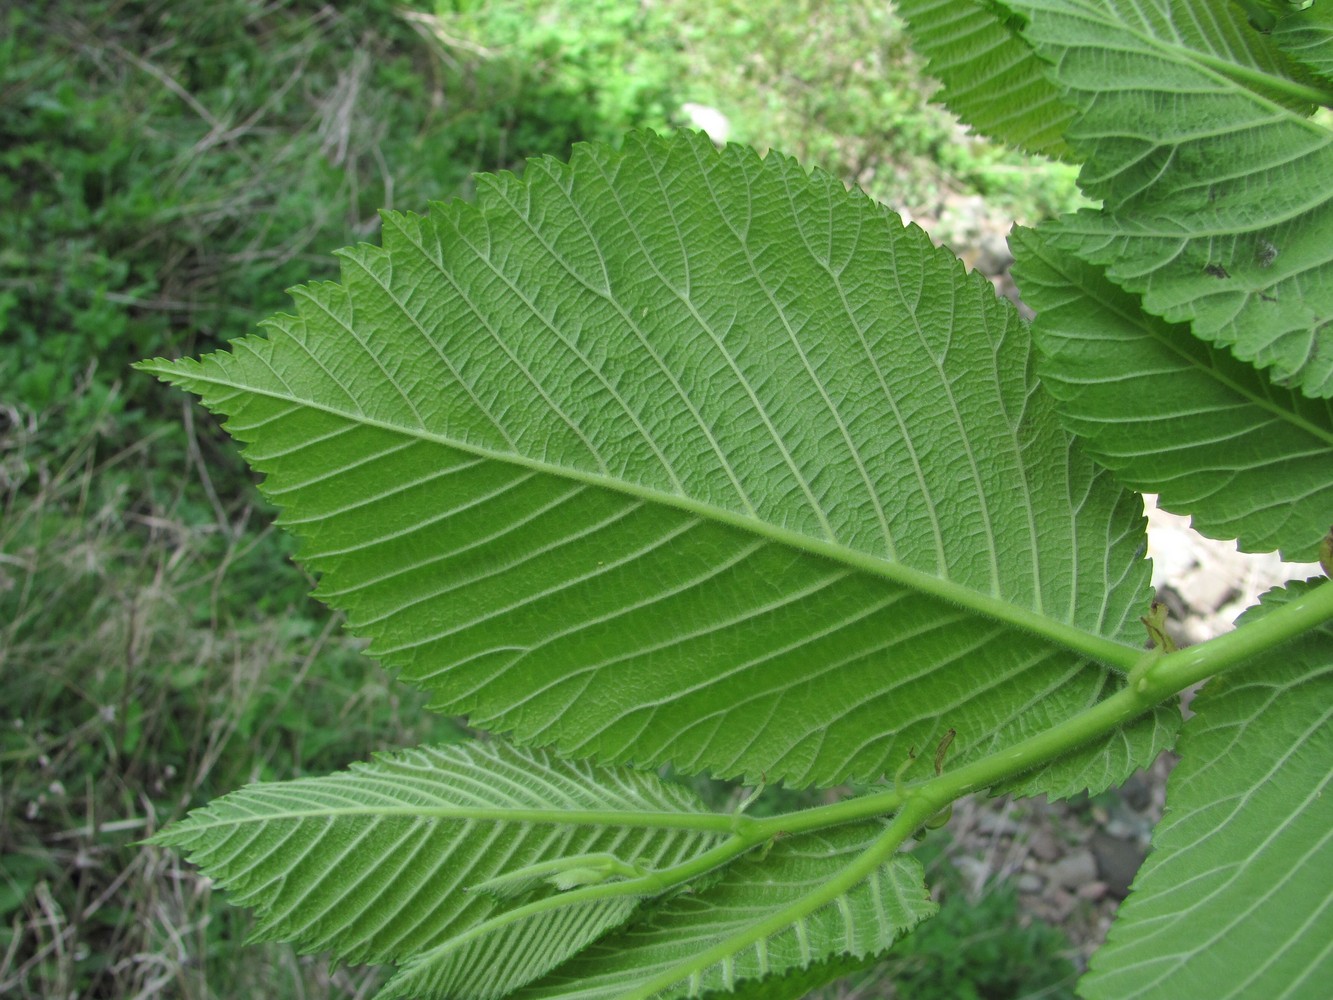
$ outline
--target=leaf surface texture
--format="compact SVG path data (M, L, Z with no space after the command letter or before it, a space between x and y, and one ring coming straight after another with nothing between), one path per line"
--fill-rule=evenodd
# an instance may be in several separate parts
M1085 163L1079 182L1088 196L1104 200L1104 211L1083 210L1044 229L1059 248L1105 268L1113 282L1142 296L1143 308L1172 322L1189 322L1195 334L1314 397L1333 396L1333 143L1333 129L1309 117L1312 105L1294 96L1289 84L1305 85L1306 69L1246 23L1241 5L1220 0L1192 3L1158 0L1017 0L1004 4L1027 20L1023 36L1052 67L1050 76L1080 113L1068 130L1068 139Z
M1018 32L1017 25L1005 23L995 6L970 0L900 0L894 5L910 26L915 50L928 58L928 71L944 85L936 97L978 132L1028 152L1072 160L1074 156L1063 136L1076 110L1063 102L1060 90L1046 76L1047 67Z
M958 762L998 749L1039 704L1046 722L1064 718L1113 690L1128 643L1139 644L1148 584L1140 503L1074 446L1035 380L1028 332L1012 307L915 228L826 175L687 133L670 141L635 135L622 152L580 146L570 164L533 160L523 177L480 178L476 204L435 205L427 217L385 214L383 244L345 250L342 281L297 289L297 314L269 320L267 333L200 360L145 365L224 414L321 582L318 596L347 612L350 629L373 640L370 653L434 696L434 707L565 754L804 784L879 777L954 727ZM1115 739L1118 771L1147 762L1159 746L1150 732Z
M1301 10L1288 11L1280 18L1272 33L1274 42L1290 56L1310 69L1326 82L1333 82L1333 6L1321 1Z
M1327 625L1208 682L1193 704L1197 714L1183 726L1179 748L1181 760L1168 782L1166 814L1154 833L1154 846L1079 992L1090 1000L1132 997L1154 1000L1201 997L1229 1000L1257 997L1290 1000L1325 996L1333 979L1333 710L1333 628ZM1330 586L1323 580L1290 584L1288 590L1271 592L1239 622L1259 618L1309 586Z
M686 829L649 829L634 826L635 817L648 813L698 815L708 810L687 790L635 771L577 764L499 744L469 743L388 753L337 775L250 786L216 800L156 836L155 843L182 849L190 860L230 892L231 902L256 910L256 938L290 940L306 951L331 950L350 963L412 961L412 971L388 983L385 998L428 984L424 996L498 997L547 971L634 912L635 899L622 897L545 911L526 919L506 919L506 909L517 905L471 889L483 881L539 863L595 852L609 853L654 871L691 859L722 839L723 835ZM525 901L555 895L549 888ZM573 814L596 814L576 823Z
M1243 551L1279 550L1291 561L1313 561L1333 508L1333 404L1273 385L1266 375L1190 335L1188 328L1141 312L1134 296L1116 287L1097 270L1044 243L1039 232L1027 230L1010 238L1017 260L1015 272L1025 299L1038 313L1032 332L1042 358L1038 369L1045 387L1056 399L1067 426L1086 442L1094 455L1134 489L1158 493L1164 508L1191 516L1193 527L1212 538L1237 539Z
M738 987L744 997L791 996L784 986L818 984L827 970L847 971L840 958L862 959L881 954L899 937L938 910L925 889L920 863L899 853L850 890L806 915L801 904L860 857L884 828L878 824L863 824L799 836L778 843L763 859L743 859L728 868L719 882L700 893L680 895L654 912L648 920L605 938L545 979L517 993L514 1000L593 1000L645 996L656 979L680 980L651 993L660 1000L700 997Z

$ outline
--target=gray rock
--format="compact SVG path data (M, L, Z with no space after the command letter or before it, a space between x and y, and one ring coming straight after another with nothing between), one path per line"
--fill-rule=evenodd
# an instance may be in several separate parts
M1050 879L1055 883L1067 889L1074 890L1085 884L1096 880L1098 876L1097 862L1091 850L1078 847L1053 864L1048 871Z
M1108 891L1118 898L1124 898L1145 856L1144 851L1136 840L1119 838L1098 830L1090 841L1090 848L1096 860L1096 868L1101 880L1107 883Z

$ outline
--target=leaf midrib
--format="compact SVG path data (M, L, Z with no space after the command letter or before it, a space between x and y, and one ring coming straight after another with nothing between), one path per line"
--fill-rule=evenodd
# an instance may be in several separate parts
M1078 654L1127 672L1141 656L1137 649L954 582L833 542L816 538L686 496L672 494L615 477L555 464L517 453L500 451L417 427L412 428L286 393L213 376L201 367L187 374L177 370L171 362L155 359L137 367L176 383L205 384L306 407L357 424L414 438L482 458L611 491L685 512L710 522L725 525L813 556L825 558L1039 637Z
M1069 12L1067 16L1084 19L1124 32L1138 41L1146 52L1158 52L1169 61L1181 65L1187 65L1227 85L1227 89L1264 104L1283 115L1289 122L1319 133L1318 125L1269 97L1253 86L1262 86L1317 105L1325 104L1330 95L1285 77L1275 76L1265 70L1231 61L1201 48L1191 48L1175 40L1158 37L1132 25L1120 17L1093 17L1092 12L1085 14ZM1074 47L1063 39L1046 39L1035 44L1066 49ZM1213 40L1200 35L1199 44L1211 44ZM1065 84L1067 90L1077 89Z
M1318 426L1293 409L1285 408L1272 399L1258 393L1235 380L1215 365L1205 366L1198 357L1180 345L1177 340L1160 332L1152 317L1140 311L1131 311L1121 303L1111 289L1088 289L1085 284L1073 283L1081 293L1143 333L1192 368L1198 368L1224 388L1235 393L1240 399L1272 415L1278 422L1291 425L1333 448L1333 429ZM1038 256L1046 265L1062 275L1068 275L1061 261L1044 252L1039 252ZM1225 349L1202 343L1219 354ZM1037 251L1044 251L1047 244L1043 241L1037 245ZM1179 325L1163 318L1161 322Z
M148 841L166 846L185 843L198 833L219 829L232 829L254 824L266 825L272 822L364 818L381 819L431 819L452 822L490 822L544 826L595 826L685 830L721 834L740 834L756 823L748 816L706 812L633 811L620 809L514 808L499 806L399 806L357 805L351 806L293 808L235 816L219 816L205 820L193 817L169 828Z

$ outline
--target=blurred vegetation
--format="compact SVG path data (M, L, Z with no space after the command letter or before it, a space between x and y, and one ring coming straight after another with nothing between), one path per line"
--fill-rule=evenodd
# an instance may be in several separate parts
M1058 929L1021 915L1016 891L1011 883L1000 881L971 892L936 840L923 845L915 853L925 866L928 882L941 905L939 913L893 949L888 958L873 971L871 981L891 981L898 1000L1074 1000L1077 971L1066 956L1069 941Z
M470 194L473 171L519 170L530 155L566 156L577 140L616 141L629 127L680 128L690 101L722 110L737 140L794 153L949 234L949 205L980 195L997 217L1031 219L1073 203L1070 177L973 140L932 106L891 11L875 2L644 0L326 3L320 0L52 0L39 4L0 4L0 676L7 699L0 720L0 994L9 997L368 997L380 978L374 970L333 971L280 945L244 946L249 922L174 856L135 843L189 808L248 781L330 771L379 748L457 737L459 725L424 713L420 697L395 685L307 594L310 586L233 448L184 398L126 370L134 359L209 351L253 330L256 319L286 306L285 286L336 276L335 247L378 237L378 210Z

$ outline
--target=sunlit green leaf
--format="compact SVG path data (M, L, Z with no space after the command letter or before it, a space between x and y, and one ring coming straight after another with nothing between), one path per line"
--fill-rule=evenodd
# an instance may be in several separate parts
M523 176L480 179L477 204L436 205L428 217L386 214L383 246L344 251L343 282L297 289L297 313L205 360L145 365L226 416L321 581L319 595L347 612L351 629L373 639L370 653L434 696L434 705L529 744L607 760L824 785L893 773L910 752L956 729L955 762L1000 749L1030 723L1065 718L1113 690L1140 640L1148 584L1141 505L1073 445L1035 381L1026 327L988 284L882 207L774 153L765 158L688 133L671 140L631 136L623 152L581 146L570 165L535 160ZM1106 741L1117 762L1108 779L1150 759L1161 745L1138 729Z

